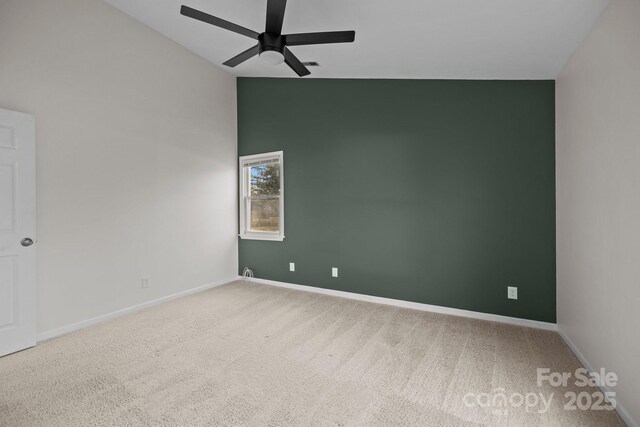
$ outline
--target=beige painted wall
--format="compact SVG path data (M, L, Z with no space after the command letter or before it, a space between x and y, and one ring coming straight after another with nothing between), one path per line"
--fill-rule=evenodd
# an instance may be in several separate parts
M621 382L615 389L624 408L636 421L640 421L640 119L640 0L613 0L593 30L569 62L557 81L557 220L558 324L594 370L603 367L618 374Z
M236 107L235 78L100 0L1 0L0 5L0 107L34 114L37 122L38 331L43 332L143 302L235 276L237 263L236 192ZM149 276L152 287L141 289L141 276Z

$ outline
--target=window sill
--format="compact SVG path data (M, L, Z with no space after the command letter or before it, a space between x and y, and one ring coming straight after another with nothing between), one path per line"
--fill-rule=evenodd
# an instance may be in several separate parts
M276 241L283 241L285 236L280 235L268 234L250 233L246 233L244 234L240 234L239 237L244 240L255 240Z

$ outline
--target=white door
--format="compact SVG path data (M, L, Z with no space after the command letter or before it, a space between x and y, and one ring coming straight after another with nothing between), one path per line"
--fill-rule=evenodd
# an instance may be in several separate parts
M36 277L35 224L35 122L33 116L21 113L0 109L0 356L33 346L36 342Z

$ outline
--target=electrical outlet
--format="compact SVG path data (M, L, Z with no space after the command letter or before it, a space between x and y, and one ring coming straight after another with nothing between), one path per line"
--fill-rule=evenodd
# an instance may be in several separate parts
M144 288L149 288L150 286L150 281L148 277L142 277L141 280L141 287Z
M294 272L295 272L295 263L291 262L289 264L289 271Z
M508 286L508 299L512 299L517 300L518 298L518 288L516 287Z
M332 277L338 277L338 268L334 267L332 267Z

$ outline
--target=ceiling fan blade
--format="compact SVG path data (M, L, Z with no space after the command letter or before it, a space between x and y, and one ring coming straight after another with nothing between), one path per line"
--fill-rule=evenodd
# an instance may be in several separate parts
M286 4L286 0L267 0L266 28L265 31L269 33L274 33L280 35L282 30L283 23Z
M330 43L349 43L355 41L355 31L336 31L334 32L328 32L306 33L284 35L285 40L285 44L289 46L302 45L327 44Z
M230 59L222 64L231 67L235 67L240 64L251 58L259 53L259 44L252 47Z
M310 72L298 59L290 50L285 47L284 51L285 63L293 70L297 73L299 77L302 77L310 74Z
M181 7L180 13L185 16L222 28L257 40L260 33L258 33L246 28L222 19L183 5Z

